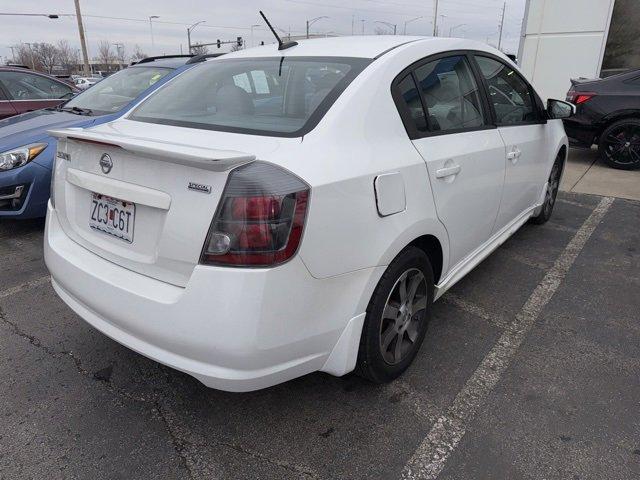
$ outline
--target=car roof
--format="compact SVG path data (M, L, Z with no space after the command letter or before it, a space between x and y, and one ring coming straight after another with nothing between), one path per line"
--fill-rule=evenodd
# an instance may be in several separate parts
M278 44L276 43L248 49L226 54L224 58L248 57L313 56L337 57L375 58L405 44L417 42L429 43L431 48L444 51L455 49L463 49L488 50L487 46L479 42L468 40L448 38L416 36L384 35L375 35L371 36L349 36L320 38L298 41L298 45L278 51Z
M151 61L141 63L137 63L127 68L155 67L159 67L170 68L175 69L186 64L190 57L179 57L175 58L156 59Z

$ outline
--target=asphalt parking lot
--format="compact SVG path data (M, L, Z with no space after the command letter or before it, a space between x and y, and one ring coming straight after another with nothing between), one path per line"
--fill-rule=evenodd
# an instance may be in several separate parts
M640 479L640 202L574 193L561 193L552 221L543 226L527 225L435 304L431 326L419 358L400 380L385 386L372 385L354 376L339 378L317 373L260 392L233 394L208 389L189 376L160 365L125 348L89 327L57 298L49 284L42 256L43 222L0 222L0 479L46 478L171 479L405 478L474 479Z

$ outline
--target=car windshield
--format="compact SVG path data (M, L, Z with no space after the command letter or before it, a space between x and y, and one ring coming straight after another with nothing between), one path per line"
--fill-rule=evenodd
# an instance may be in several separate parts
M170 68L152 67L140 67L127 68L104 79L92 78L87 80L97 83L85 92L81 93L65 104L66 108L88 109L95 113L112 113L118 111L134 99L145 90L172 71Z
M129 118L137 121L212 130L263 135L284 136L300 136L312 129L351 81L371 62L367 59L334 57L270 57L260 58L217 59L193 68L157 92L138 107Z

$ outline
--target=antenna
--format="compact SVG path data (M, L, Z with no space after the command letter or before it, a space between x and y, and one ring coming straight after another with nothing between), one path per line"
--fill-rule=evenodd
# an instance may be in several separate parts
M260 14L273 34L276 38L278 42L278 50L284 50L291 47L298 45L298 43L294 41L283 42L263 12L259 11Z

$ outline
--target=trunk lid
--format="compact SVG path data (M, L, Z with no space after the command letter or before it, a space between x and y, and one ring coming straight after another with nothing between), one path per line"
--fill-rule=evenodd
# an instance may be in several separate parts
M49 133L59 139L55 189L56 210L63 229L69 237L97 255L133 271L179 286L186 286L193 270L198 263L208 230L221 197L230 169L275 151L280 145L280 139L145 124L124 119L88 130L76 129L53 130Z

